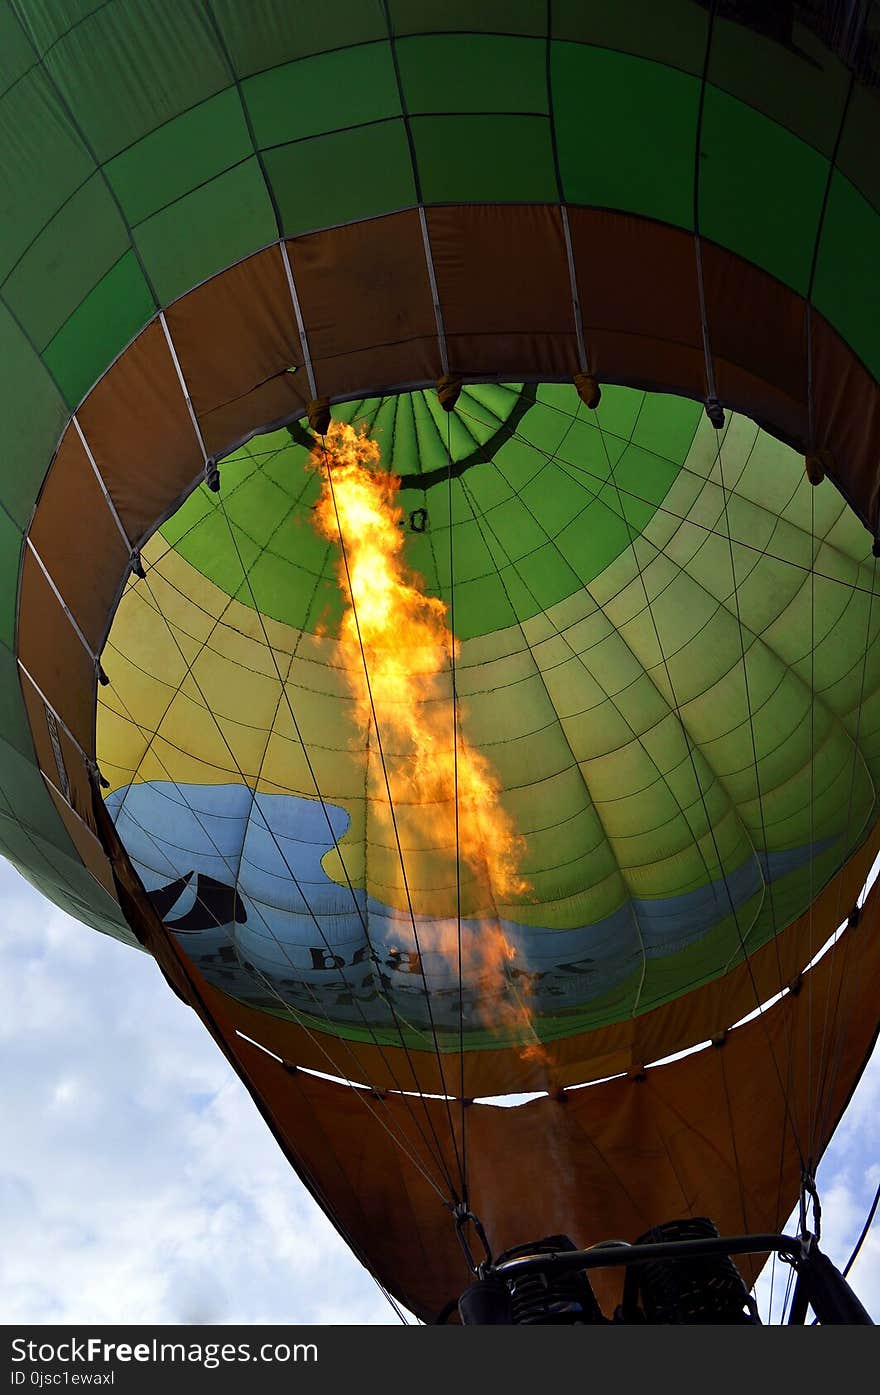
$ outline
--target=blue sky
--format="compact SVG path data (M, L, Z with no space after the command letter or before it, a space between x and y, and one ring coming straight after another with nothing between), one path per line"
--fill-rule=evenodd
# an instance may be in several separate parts
M49 905L7 864L0 859L0 935L5 969L0 982L0 1109L5 1135L0 1165L0 1321L39 1323L397 1323L381 1293L292 1174L251 1102L195 1015L173 995L150 958L91 931ZM880 1056L876 1052L820 1170L824 1248L839 1263L846 1259L880 1177ZM863 1303L880 1320L880 1219L851 1275ZM766 1270L758 1294L765 1316L770 1291ZM778 1309L787 1270L774 1281L774 1309Z

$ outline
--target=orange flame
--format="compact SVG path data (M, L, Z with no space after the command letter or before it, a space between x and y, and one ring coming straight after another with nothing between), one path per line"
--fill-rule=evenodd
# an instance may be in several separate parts
M446 877L460 907L463 894L478 913L480 933L462 940L463 972L492 988L492 1026L532 1039L522 1052L533 1060L542 1056L528 1006L516 992L509 966L516 953L499 924L497 906L523 895L529 889L518 868L525 845L500 803L500 783L488 760L468 743L451 713L449 684L453 657L460 653L442 600L425 594L423 580L405 565L403 511L396 500L401 483L393 475L372 470L380 462L379 444L347 424L333 421L323 446L314 447L310 464L322 477L322 490L314 514L316 528L326 538L343 546L337 574L347 603L339 637L360 724L365 733L373 727L381 744L386 784L378 794L387 825L406 823L408 846L444 851L453 865L458 855L458 875ZM430 947L452 957L459 952L457 926L448 916ZM519 973L516 978L528 985L528 975Z

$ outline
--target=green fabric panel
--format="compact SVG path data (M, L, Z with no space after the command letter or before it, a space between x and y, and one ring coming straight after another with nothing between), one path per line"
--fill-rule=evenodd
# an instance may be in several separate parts
M692 76L621 54L554 41L551 55L553 96L560 172L566 199L571 203L618 208L688 228L693 226L693 180L699 82ZM586 128L584 120L585 93L594 119Z
M587 413L569 385L541 386L537 401L523 412L520 389L490 385L465 388L458 408L468 428L453 446L452 461L471 463L451 485L457 633L463 640L529 619L600 574L650 521L689 452L701 413L697 404L671 396L654 401L640 393L608 386L598 413ZM307 449L281 431L257 438L222 463L224 507L201 485L162 529L163 537L225 592L283 622L302 628L339 618L335 551L316 535L308 521L319 487L317 475L307 467ZM383 468L411 470L400 496L409 561L439 596L451 605L446 426L433 393L344 404L333 415L376 431L384 447ZM230 527L249 573L249 585L243 582ZM659 455L638 442L663 443L668 455Z
M0 646L0 737L29 761L34 761L34 752L30 729L20 689L18 665L14 652L4 644Z
M267 71L244 81L243 91L259 147L270 147L340 129L399 116L401 110L390 43L375 43L299 60ZM333 101L327 102L327 92L334 93Z
M71 127L45 75L35 70L29 72L0 99L0 205L3 233L0 249L0 275L5 279L52 216L56 214L93 171L93 162Z
M124 920L120 908L79 862L19 825L4 810L0 808L0 851L28 882L62 910L102 932L136 947L138 942Z
M151 0L148 5L99 4L80 24L55 38L45 56L45 64L99 162L107 160L140 139L156 127L228 85L230 76L201 0Z
M29 0L27 7L21 6L22 22L29 36L30 43L38 54L42 55L62 38L89 18L93 11L101 7L101 0Z
M264 163L280 209L283 233L288 236L413 206L416 200L409 150L404 122L399 119L353 130L338 132L266 151ZM334 177L334 170L345 170L345 178Z
M129 250L117 262L55 335L44 351L44 360L72 408L76 407L107 366L150 320L156 309L151 292L134 252Z
M60 890L55 867L38 842L14 817L12 807L4 797L0 796L0 851L30 882L37 875L44 884L48 882L51 889L49 895L51 900L56 900L55 891Z
M219 271L275 240L277 234L273 210L258 161L253 157L175 202L142 223L135 230L135 239L148 273L162 302L168 303Z
M292 5L289 0L212 0L212 9L221 29L237 72L244 76L268 69L289 60L387 38L387 27L382 0L322 0L322 4L313 6Z
M481 0L478 7L469 0L388 0L388 7L394 33L399 35L430 32L457 31L540 36L545 34L548 8L544 0Z
M3 296L36 344L42 349L129 245L126 229L101 174L95 174L70 198L33 242L5 284Z
M840 172L833 175L823 227L813 295L814 303L862 359L875 376L880 375L880 291L877 274L877 250L880 245L880 216Z
M396 45L403 92L409 114L465 112L523 112L546 115L548 108L546 69L546 42L533 39L469 34L403 38Z
M23 29L19 20L9 6L0 7L0 94L5 93L24 73L32 65L34 58L32 46Z
M107 177L130 224L135 224L252 155L252 146L239 95L235 88L229 88L161 126L106 164Z
M24 755L5 740L0 739L0 790L11 814L33 835L43 838L55 849L69 851L73 846L56 810L32 755Z
M22 540L21 530L4 509L0 508L0 644L10 649L14 649L15 641L18 578Z
M712 88L707 88L703 115L700 170L700 232L760 266L803 295L807 289L815 239L828 171L828 161L800 140L735 99Z
M843 62L834 55L825 54L821 63L811 62L797 44L792 48L756 33L734 19L719 13L714 24L707 80L787 129L828 159L832 156L849 85L849 73Z
M43 365L4 305L0 304L0 362L4 366L0 382L0 409L3 425L3 469L0 478L0 500L23 529L28 524L33 503L50 458L56 447L67 418L66 406Z
M701 76L705 58L707 27L707 11L690 0L666 0L662 6L655 0L630 0L625 4L585 5L582 0L554 0L552 7L552 35L554 39L579 42L647 58L697 76Z
M424 202L430 203L455 202L554 202L558 199L549 119L536 116L479 115L475 116L415 116L410 121Z

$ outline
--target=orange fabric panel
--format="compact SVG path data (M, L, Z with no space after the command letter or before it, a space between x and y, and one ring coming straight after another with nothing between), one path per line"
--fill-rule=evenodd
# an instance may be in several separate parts
M439 299L444 321L450 372L466 377L486 375L515 381L524 378L567 378L579 371L572 298L561 216L557 207L538 205L471 205L438 207L426 211Z
M43 488L29 535L52 578L95 652L101 649L111 613L128 568L129 550L124 544L79 437L72 425L66 432Z
M130 538L138 543L189 488L204 466L193 426L161 324L154 320L99 381L77 415L104 481Z
M294 239L287 243L319 395L342 396L364 392L365 396L385 386L437 379L441 372L431 291L418 213L409 211Z
M115 882L110 862L96 834L64 799L63 800L50 785L49 793L63 822L82 863L102 887L114 900L118 901Z

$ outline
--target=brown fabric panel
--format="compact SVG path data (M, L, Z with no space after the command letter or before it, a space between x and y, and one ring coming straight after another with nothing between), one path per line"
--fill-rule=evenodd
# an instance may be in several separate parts
M700 397L705 396L705 376L693 237L688 233L637 217L603 210L569 209L570 232L590 370L604 380L650 385Z
M824 318L814 311L812 317L816 448L828 452L830 458L829 471L840 489L875 535L880 531L880 394L875 381Z
M91 754L94 750L94 702L96 676L94 664L63 610L32 553L26 548L24 552L20 592L19 657L36 684L85 750Z
M451 373L466 379L485 379L506 381L539 380L564 380L572 378L579 370L576 335L560 333L546 334L526 332L516 333L504 332L495 334L476 333L447 335L447 351Z
M271 424L303 414L309 397L309 390L305 372L301 369L294 373L286 371L255 387L241 397L220 406L200 417L200 424L207 451L213 455L227 452L231 446Z
M110 612L128 566L129 555L76 431L68 427L46 480L29 536L71 611L96 653L101 649Z
M230 268L178 300L165 314L196 413L200 417L227 404L234 403L270 379L304 363L294 311L280 247L275 245Z
M319 395L347 395L368 388L440 377L441 371L431 291L418 213L409 211L290 240L288 247Z
M773 423L773 430L797 448L805 449L808 435L807 383L808 379L805 308L803 301L771 276L705 239L701 245L707 316L718 398L731 408L743 411L761 423Z
M561 213L557 207L541 205L471 205L438 207L426 211L439 299L444 321L450 372L463 375L566 377L578 372L574 317Z
M431 335L398 343L364 348L323 360L315 369L319 394L342 399L381 395L385 393L436 382L441 372L438 342L435 333ZM373 385L369 392L362 388L365 381Z
M104 480L130 538L138 542L184 491L204 466L191 420L161 324L154 320L100 380L78 413L80 424Z

